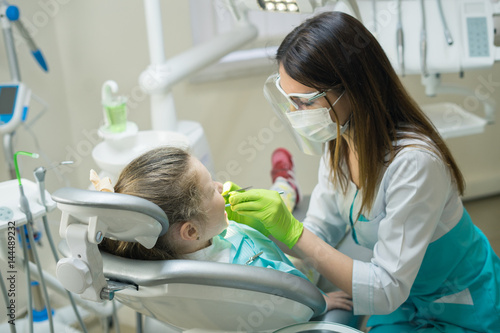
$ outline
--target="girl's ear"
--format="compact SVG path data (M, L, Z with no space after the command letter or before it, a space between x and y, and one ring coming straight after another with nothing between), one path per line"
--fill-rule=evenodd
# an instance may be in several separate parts
M198 240L199 238L199 233L196 224L190 221L186 221L188 222L184 222L180 228L180 235L181 239L186 240Z

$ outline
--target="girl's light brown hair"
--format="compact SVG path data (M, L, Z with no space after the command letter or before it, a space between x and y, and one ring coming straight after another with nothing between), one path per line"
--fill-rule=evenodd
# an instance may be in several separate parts
M398 139L411 138L423 139L449 168L460 193L463 194L465 185L463 177L448 148L429 120L404 88L382 48L373 36L358 20L347 14L339 12L326 12L310 18L292 31L283 41L278 49L276 59L290 77L301 84L322 91L330 89L340 95L344 90L349 99L352 113L350 117L349 129L353 135L355 148L358 154L360 187L363 192L363 200L361 210L369 211L373 202L377 186L384 169L404 146L395 145ZM348 152L347 143L343 137L339 136L329 143L332 182L339 183L345 192L349 177L341 167L341 160L347 164Z
M197 173L191 167L190 159L192 158L189 153L181 149L172 147L160 147L147 152L133 160L121 173L114 188L115 192L132 195L146 199L158 205L166 214L169 220L170 227L175 224L195 219L206 220L205 212L200 208L203 197ZM178 258L178 254L175 248L168 240L169 231L160 238L152 249L148 249L136 242L130 242L118 241L105 238L100 245L101 250L127 258L146 260L165 260Z

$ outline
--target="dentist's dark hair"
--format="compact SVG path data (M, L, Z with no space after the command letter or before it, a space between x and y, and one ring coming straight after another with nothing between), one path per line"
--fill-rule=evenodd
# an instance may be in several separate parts
M166 214L169 220L170 227L166 234L160 237L153 248L148 249L137 242L129 242L113 240L105 238L99 247L103 251L120 256L133 259L150 260L160 260L177 259L179 254L169 231L173 231L172 225L192 220L206 220L206 213L201 209L203 196L199 183L198 173L192 168L190 163L191 155L183 149L172 147L160 147L147 152L135 159L126 166L121 173L114 188L115 192L132 195L146 199L158 205Z
M423 139L448 167L460 193L463 194L465 185L463 177L447 146L427 117L406 91L382 48L374 37L358 20L347 14L340 12L325 12L308 19L285 37L277 52L276 58L278 63L292 79L306 86L322 91L330 89L338 95L345 91L343 98L348 98L352 112L348 131L352 131L356 149L358 153L360 186L363 192L362 208L369 211L373 202L377 185L384 169L404 146L394 145L396 141L405 138ZM349 177L340 166L340 161L347 162L348 150L347 143L339 134L336 139L329 142L328 147L330 153L331 181L339 183L346 192Z

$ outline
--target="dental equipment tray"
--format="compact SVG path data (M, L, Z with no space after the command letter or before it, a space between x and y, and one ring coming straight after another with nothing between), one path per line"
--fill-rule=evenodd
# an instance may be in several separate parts
M425 105L421 108L430 119L441 135L445 139L482 133L488 121L471 113L466 111L456 104L450 103L439 103L435 104Z

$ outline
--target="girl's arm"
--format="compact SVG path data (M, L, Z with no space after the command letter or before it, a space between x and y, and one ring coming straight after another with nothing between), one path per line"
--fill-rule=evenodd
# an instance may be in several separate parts
M346 293L342 291L336 291L334 292L330 292L325 295L324 294L325 301L327 305L327 311L329 311L335 309L340 309L348 311L352 311L353 305L353 303L351 297Z

